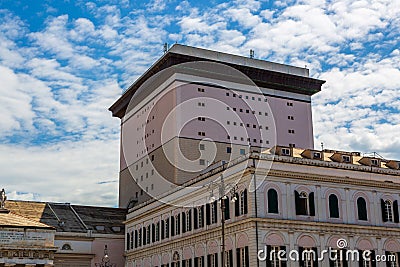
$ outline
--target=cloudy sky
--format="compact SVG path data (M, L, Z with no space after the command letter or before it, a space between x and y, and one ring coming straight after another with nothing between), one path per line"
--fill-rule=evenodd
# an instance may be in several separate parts
M123 0L96 1L72 0L1 0L0 5L0 187L4 187L11 199L70 202L80 204L116 206L119 150L119 120L111 117L108 108L134 80L162 55L163 43L179 43L247 56L249 49L254 49L256 58L310 68L311 77L327 80L322 91L313 97L313 107L315 142L317 149L322 141L325 148L358 151L366 153L377 152L385 158L400 159L400 0L357 1L353 0L325 1L321 0L287 1L189 1L157 0L146 2Z

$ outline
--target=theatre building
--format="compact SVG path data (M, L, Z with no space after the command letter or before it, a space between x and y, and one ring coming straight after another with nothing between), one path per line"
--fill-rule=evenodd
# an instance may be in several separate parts
M129 211L126 223L126 266L132 267L145 266L221 266L222 238L221 220L223 215L225 220L224 238L225 242L225 264L230 267L275 266L399 266L397 256L400 251L399 204L400 177L399 162L361 156L359 153L327 150L322 151L283 147L275 147L262 153L251 153L209 171L184 184L185 188L175 190L168 193L158 201L151 200L134 207ZM321 261L314 260L280 261L276 258L258 259L258 250L272 250L297 251L301 256L304 250L315 251L317 255L328 248L359 251L360 255L366 250L371 250L371 258L377 255L389 257L394 254L393 262L330 260L327 256ZM338 239L348 244L344 247L338 246ZM221 194L221 177L226 190ZM224 204L225 212L221 211L221 200Z

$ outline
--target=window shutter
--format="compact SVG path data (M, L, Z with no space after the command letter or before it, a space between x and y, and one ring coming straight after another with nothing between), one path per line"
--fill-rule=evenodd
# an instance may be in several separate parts
M139 231L135 230L135 248L139 247L138 246L138 232Z
M300 267L305 267L305 263L303 257L303 253L304 249L303 247L299 247L299 263Z
M225 220L229 220L230 218L230 203L229 198L225 198L227 199L224 199L224 206Z
M241 267L240 253L240 249L238 247L236 250L236 259L237 267Z
M314 196L314 192L311 192L309 195L309 204L310 214L308 215L312 216L315 216L315 207Z
M363 251L362 250L358 250L359 254L359 267L363 267L363 259L362 255Z
M386 265L387 267L391 267L391 264L389 260L390 258L389 259L390 255L390 252L389 251L385 251L385 255L387 260L386 263Z
M342 249L342 261L343 267L348 267L348 261L346 259L347 250L346 249Z
M166 227L165 231L166 230L165 238L169 238L170 228L169 229L170 225L169 223L170 219L168 218L167 217L165 224L165 229Z
M142 229L142 235L143 239L142 237L143 242L142 240L143 245L146 245L146 229L144 226Z
M206 205L206 224L209 225L210 225L211 221L211 216L210 205L208 202Z
M155 240L155 233L156 235L155 230L155 225L153 222L152 227L152 241L154 244Z
M271 259L271 252L272 248L271 245L267 245L266 248L267 246L266 257L266 267L270 267L272 266Z
M165 223L163 219L161 222L161 239L163 240L165 237Z
M216 223L217 221L217 212L218 204L217 199L215 202L214 200L213 211L215 220L216 221L211 223Z
M298 191L295 190L294 192L295 194L295 205L296 215L300 215L300 197Z
M245 189L244 192L244 214L247 214L248 212L248 200L247 193L247 189Z
M383 199L381 199L381 206L382 216L382 220L383 222L387 222L387 216L385 208L385 203Z
M186 213L184 212L182 212L182 233L185 233L186 231Z
M313 247L312 249L315 253L315 258L313 260L313 267L318 267L318 251L316 247Z
M201 224L199 224L199 228L205 227L204 226L204 222L205 218L204 213L204 206L201 206L200 211L200 212L202 219Z
M375 255L376 255L374 250L371 251L370 259L372 260L371 263L372 267L376 267L376 261L371 259L375 259Z
M245 248L245 259L246 267L250 267L249 262L249 250L247 245Z
M175 234L175 218L173 215L171 218L171 236L174 236Z
M190 232L192 229L192 213L190 209L189 211L189 227L188 228Z
M196 207L193 208L194 218L194 229L198 229L199 228L198 215L198 208Z
M394 220L395 223L399 223L399 213L398 202L396 199L393 203Z
M178 213L176 221L177 226L177 230L176 235L179 235L181 231L180 217L180 213L179 215Z
M234 202L235 204L235 216L239 216L240 215L239 208L240 203L239 194L237 193L235 193L236 201Z
M283 260L281 262L281 267L286 267L287 266L287 262ZM281 246L280 249L281 250L286 252L286 246ZM287 258L287 257L286 253L284 257L283 255L283 258Z
M126 249L129 250L130 250L130 233L127 233L126 238Z

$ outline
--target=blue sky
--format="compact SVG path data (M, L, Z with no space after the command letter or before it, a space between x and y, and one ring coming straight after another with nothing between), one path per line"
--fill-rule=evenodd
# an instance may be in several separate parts
M400 159L400 0L362 1L345 0L331 1L310 0L306 1L189 1L158 0L146 2L132 1L58 1L52 0L18 1L2 0L0 4L0 179L10 198L31 200L56 201L113 206L117 204L117 189L119 149L119 120L111 116L107 109L135 79L162 55L163 42L178 43L247 56L250 49L255 50L255 58L308 67L312 77L327 81L322 91L313 97L314 134L316 147L323 141L325 148L378 153L387 158Z

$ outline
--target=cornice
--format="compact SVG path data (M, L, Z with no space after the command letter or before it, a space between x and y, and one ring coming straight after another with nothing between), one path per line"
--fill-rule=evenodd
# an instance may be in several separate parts
M306 173L291 171L290 172L279 170L271 170L266 172L267 176L272 176L297 180L305 180L319 182L332 183L336 184L360 186L380 188L400 190L400 184L388 182L383 182L375 180L358 179L347 177L334 176L315 174Z

